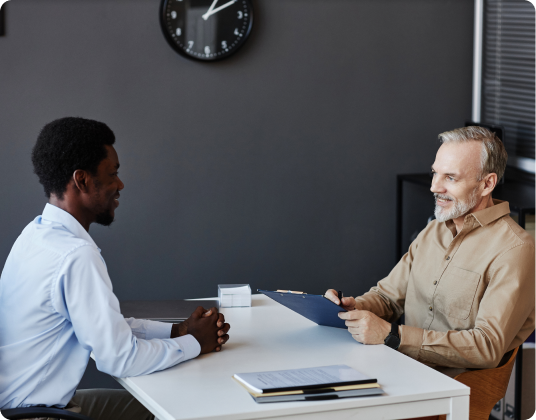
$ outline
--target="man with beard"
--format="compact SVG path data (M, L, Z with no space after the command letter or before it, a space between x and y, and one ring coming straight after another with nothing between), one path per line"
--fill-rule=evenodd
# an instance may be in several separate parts
M355 299L351 297L343 298L341 303L334 290L328 290L325 296L350 311L339 314L356 340L365 344L385 344L450 376L454 376L467 369L492 368L498 366L503 356L522 344L534 330L535 304L535 278L534 239L511 219L508 203L492 199L492 192L505 170L507 155L501 141L489 130L479 127L467 127L440 134L441 145L432 168L433 179L431 189L435 197L435 219L422 231L390 274L364 295ZM395 321L405 313L405 325L398 326Z
M100 250L88 233L91 223L108 226L113 222L123 184L118 175L119 161L114 147L115 135L104 123L80 118L65 118L48 123L42 130L32 151L32 163L49 200L42 214L27 226L16 241L8 257L0 279L0 409L39 405L52 406L82 413L96 420L114 420L153 419L152 415L125 390L76 390L92 352L99 370L117 377L136 376L162 370L205 353L219 351L228 338L229 325L215 307L207 311L200 306L183 324L173 324L123 318Z

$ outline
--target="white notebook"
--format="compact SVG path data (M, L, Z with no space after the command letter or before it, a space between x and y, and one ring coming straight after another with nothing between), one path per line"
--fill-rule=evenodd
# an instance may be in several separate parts
M331 365L329 366L264 372L244 373L234 374L234 378L252 390L257 393L275 392L318 388L327 387L336 387L348 385L369 384L375 384L377 380L369 377L346 365Z

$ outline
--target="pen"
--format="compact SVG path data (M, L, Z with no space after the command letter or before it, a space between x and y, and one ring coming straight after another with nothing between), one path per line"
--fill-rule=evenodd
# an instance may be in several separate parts
M341 304L342 304L343 293L342 291L338 291L338 298Z

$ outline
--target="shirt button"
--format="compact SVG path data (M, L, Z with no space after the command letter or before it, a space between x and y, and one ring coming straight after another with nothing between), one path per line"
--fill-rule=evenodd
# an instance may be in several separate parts
M450 260L450 256L448 256L447 255L446 260Z
M437 283L437 281L434 281L433 284L436 285Z
M429 310L432 311L433 307L432 309L432 306L429 306Z

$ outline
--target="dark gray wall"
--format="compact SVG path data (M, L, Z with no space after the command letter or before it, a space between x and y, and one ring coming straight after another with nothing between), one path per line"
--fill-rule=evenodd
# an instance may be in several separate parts
M6 36L0 39L0 260L4 261L15 238L30 220L40 213L46 200L30 164L30 151L41 126L56 118L71 115L103 120L115 131L125 189L112 228L92 227L90 232L102 250L119 299L162 299L214 296L217 283L249 282L253 288L288 288L319 293L332 286L360 295L391 269L395 262L395 174L427 171L435 156L437 133L460 126L470 117L473 1L469 0L254 0L256 20L251 38L232 59L210 64L189 61L176 54L165 42L158 24L159 0L11 0L6 7Z

